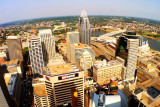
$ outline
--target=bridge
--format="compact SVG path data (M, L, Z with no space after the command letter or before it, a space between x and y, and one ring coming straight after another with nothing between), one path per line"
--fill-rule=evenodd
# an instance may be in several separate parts
M102 39L106 37L112 37L114 35L126 32L126 30L120 30L116 31L104 34L100 36L99 35L99 39Z

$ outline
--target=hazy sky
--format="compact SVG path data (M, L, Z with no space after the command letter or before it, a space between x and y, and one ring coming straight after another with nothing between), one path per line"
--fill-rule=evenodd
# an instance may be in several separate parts
M3 23L18 20L36 18L54 16L61 16L76 15L80 15L80 14L82 10L86 10L89 16L90 15L110 15L127 16L131 16L148 18L160 20L160 0L0 0L0 24Z

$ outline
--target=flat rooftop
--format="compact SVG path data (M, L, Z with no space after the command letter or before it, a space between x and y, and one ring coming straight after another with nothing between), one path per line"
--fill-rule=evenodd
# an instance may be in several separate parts
M17 59L15 60L7 61L1 64L2 65L10 66L17 65L19 64L19 60Z
M104 61L96 61L94 65L96 68L103 68L113 66L120 64L120 62L116 60L112 60L108 62L105 61L107 60L102 60Z
M147 93L154 99L158 97L159 95L160 97L160 90L157 89L153 86L152 86L147 89Z
M43 84L39 84L41 85L37 85L33 86L34 94L40 96L40 97L47 96L46 89L45 90L45 85Z
M77 48L89 48L91 46L84 44L79 43L75 43L71 45L72 47Z
M77 63L67 63L69 64L65 64L53 66L49 66L43 67L43 73L51 76L56 76L57 75L69 73L74 72L81 71L84 69Z

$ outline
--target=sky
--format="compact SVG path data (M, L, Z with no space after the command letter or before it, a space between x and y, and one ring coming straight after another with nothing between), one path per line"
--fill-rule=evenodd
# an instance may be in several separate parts
M31 19L44 17L61 16L69 16L80 15L82 10L86 10L89 16L90 15L106 15L125 16L129 16L145 18L160 20L160 0L0 0L0 24L8 22L26 19Z

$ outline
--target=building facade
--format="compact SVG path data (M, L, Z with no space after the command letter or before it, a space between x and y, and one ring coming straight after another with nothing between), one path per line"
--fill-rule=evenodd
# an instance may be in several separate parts
M67 57L68 61L71 61L71 46L70 45L75 43L79 43L79 33L77 32L69 32L68 31L66 40L67 46Z
M79 22L78 28L79 32L79 37L80 43L86 44L90 46L91 42L91 26L87 15L86 11L83 10L80 17Z
M125 64L124 62L126 69L123 74L123 79L130 79L134 80L135 78L136 65L137 61L138 52L139 40L137 36L136 35L132 35L124 34L117 39L117 43L116 56L118 56L125 60Z
M79 64L75 63L70 63L61 65L53 66L47 66L43 68L43 77L39 83L35 82L34 88L35 92L34 91L34 96L36 100L35 103L40 106L44 105L44 104L49 106L52 107L62 106L64 103L68 103L72 105L72 94L71 90L76 88L77 89L78 97L77 99L78 103L77 107L84 107L84 72L82 68ZM38 87L43 87L41 88L35 87L36 85L36 84L40 86ZM42 98L43 100L45 102L42 102ZM43 90L43 95L42 93Z
M39 37L41 38L43 53L43 57L45 62L45 66L48 62L50 58L51 60L54 56L55 58L56 53L55 46L55 39L53 35L52 36L52 31L50 29L46 29L44 30L40 30L39 33Z
M22 87L21 78L17 72L11 73L2 73L1 71L0 75L1 73L0 80L1 78L0 85L0 96L1 94L0 101L1 101L0 106L3 107L21 107L21 93Z
M20 38L16 36L8 36L7 39L7 43L8 47L9 55L10 60L14 60L19 59L17 60L23 61L22 45L21 39L22 38Z
M72 63L78 62L80 65L80 59L83 53L83 52L88 51L88 54L89 52L92 58L93 63L95 60L95 54L91 47L85 44L78 43L80 44L74 43L76 44L72 44L71 47L71 57L72 55L71 60Z
M83 52L81 57L80 58L80 66L84 69L85 75L86 76L90 75L89 74L88 70L91 69L91 68L93 64L93 60L91 55L87 50Z
M105 61L107 60L102 60L104 61L99 61L95 62L95 64L93 66L93 79L100 85L104 85L109 83L110 82L110 78L113 77L117 77L119 81L120 80L122 79L122 73L123 63L118 61L119 60L114 60L107 62Z
M31 65L32 69L32 73L35 74L42 74L42 67L44 67L43 53L42 50L41 38L37 37L33 37L33 38L28 39L29 45L29 52Z
M44 81L39 80L37 79L38 80L34 80L32 81L37 81L37 82L32 84L33 88L34 100L34 104L39 107L50 107L50 104L49 106L47 95L45 86Z
M1 72L5 72L12 73L17 72L18 73L20 78L22 78L24 74L24 71L22 61L19 61L18 59L16 60L6 61L3 63L1 63L2 66L6 66L2 68L1 71Z

